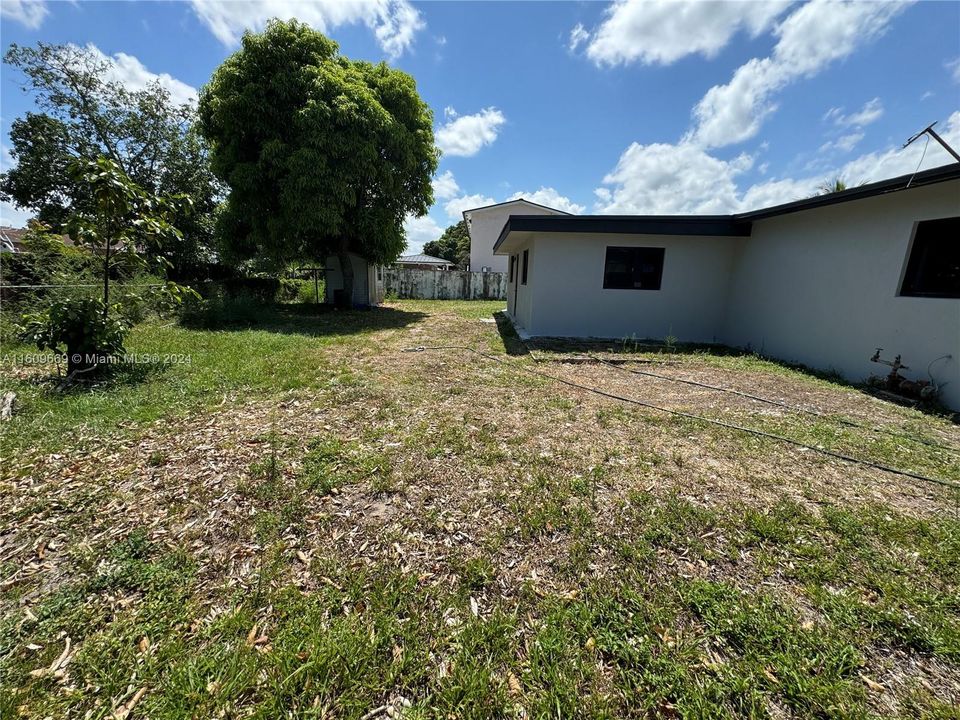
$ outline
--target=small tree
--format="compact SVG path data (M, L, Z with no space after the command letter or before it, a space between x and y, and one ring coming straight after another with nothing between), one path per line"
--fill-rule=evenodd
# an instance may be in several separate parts
M128 269L146 267L145 253L166 241L178 236L179 232L166 218L188 198L158 198L149 194L129 179L113 160L102 157L96 160L76 161L71 168L71 174L88 188L93 211L75 214L68 222L72 235L81 243L87 245L98 258L101 269L102 295L100 299L84 296L57 298L46 311L24 316L20 337L35 344L41 349L67 353L69 375L91 369L98 364L98 356L122 352L124 336L130 327L124 312L124 303L111 302L111 276L119 266ZM173 283L167 283L161 290L168 298L178 302L185 294L194 292ZM140 298L129 293L124 299L127 303ZM158 262L165 263L161 255Z
M427 242L424 246L424 253L442 258L456 264L460 269L465 269L469 263L470 253L470 237L465 220L461 221L448 227L438 240Z
M0 176L0 198L29 209L56 232L64 232L68 218L77 213L94 211L89 185L70 171L74 160L102 156L109 158L137 185L152 195L187 194L192 202L175 210L171 220L181 232L167 237L168 243L156 249L172 262L171 274L180 279L202 275L212 257L212 215L221 189L210 171L206 147L194 128L196 113L190 104L178 104L158 81L134 91L113 78L109 61L94 48L40 43L33 46L11 45L4 57L5 63L23 73L23 91L31 93L38 109L12 120L10 130L11 167Z
M379 263L392 262L405 248L403 221L408 214L422 216L433 202L431 180L439 158L433 142L432 111L419 97L412 77L386 65L352 61L339 54L337 44L303 23L271 21L263 33L245 33L241 49L222 63L200 95L200 130L210 144L212 168L230 190L218 223L225 256L235 262L255 256L272 260L277 267L293 261L322 262L331 254L339 256L347 298L352 297L353 273L348 253L353 252Z

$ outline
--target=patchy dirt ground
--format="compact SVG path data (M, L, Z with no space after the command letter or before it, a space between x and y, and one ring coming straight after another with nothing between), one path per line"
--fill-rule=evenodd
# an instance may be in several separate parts
M185 552L193 569L184 595L193 619L182 633L223 643L216 620L237 612L239 598L258 598L246 611L256 622L247 648L268 647L272 627L286 626L273 595L292 588L307 597L344 590L349 574L390 572L410 578L448 627L457 613L489 622L501 612L519 618L508 656L497 669L509 714L551 715L544 702L560 702L536 681L532 645L550 625L555 602L598 603L602 588L643 593L650 637L669 656L690 644L697 652L674 659L692 685L670 685L660 697L631 679L630 653L593 649L604 642L599 625L574 645L591 669L557 671L572 688L576 715L697 715L698 706L731 715L785 717L869 713L909 716L919 709L946 718L960 700L960 630L956 558L960 551L958 492L772 440L622 402L552 381L546 375L660 406L792 438L811 445L949 481L960 481L960 432L958 426L756 358L678 355L583 354L582 348L524 347L485 313L463 310L462 304L421 304L417 323L374 331L353 342L304 349L323 355L320 383L270 393L235 391L207 410L90 438L81 426L54 451L25 449L3 462L3 506L0 510L0 592L6 631L0 653L9 677L18 678L7 706L25 717L42 717L33 708L82 708L117 713L145 686L137 703L145 717L172 716L167 696L177 689L164 674L117 681L124 693L102 693L91 662L72 673L70 660L84 644L84 628L44 630L50 602L111 565L110 551L136 535L148 543L150 556ZM392 686L364 686L366 709L429 715L444 705L450 668L440 636L424 660L433 675L399 682L413 706L405 711ZM760 650L725 629L767 603L786 619L768 632L794 638L816 630L856 658L841 668L815 669L815 649L789 638ZM143 605L146 589L85 589L82 602L107 606L93 625L101 636ZM267 691L259 688L218 704L216 686L202 707L219 716L254 715ZM723 386L817 412L813 414L635 373L632 369ZM321 704L331 717L364 715L332 690ZM706 663L724 692L704 694L695 669ZM490 358L455 348L409 352L410 347L464 345L494 356ZM469 717L467 695L452 712ZM61 662L47 675L31 672Z

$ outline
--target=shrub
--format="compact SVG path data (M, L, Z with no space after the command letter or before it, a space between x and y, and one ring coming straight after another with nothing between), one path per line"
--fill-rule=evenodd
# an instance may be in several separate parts
M298 290L296 301L300 303L316 303L318 294L320 303L325 302L325 281L321 278L316 287L313 280L300 280Z
M39 349L67 355L68 373L90 370L99 364L98 356L119 354L124 352L123 341L129 327L117 305L111 307L109 313L101 299L88 297L68 297L53 302L46 310L24 316L19 335L21 340L36 345Z
M280 288L281 282L278 278L270 277L237 277L224 280L221 285L225 295L230 298L238 298L242 296L246 296L263 303L276 301Z
M84 249L65 245L62 236L52 232L42 223L32 223L23 240L24 253L0 253L2 268L2 283L0 287L0 296L7 307L23 312L36 309L60 294L60 288L47 286L97 284L96 267L97 260L92 253Z

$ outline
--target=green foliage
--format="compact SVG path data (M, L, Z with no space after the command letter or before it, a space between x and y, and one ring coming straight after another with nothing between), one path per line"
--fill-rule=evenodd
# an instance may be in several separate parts
M53 302L44 312L25 315L19 337L23 341L35 345L41 350L67 354L69 372L86 369L99 364L92 356L117 354L123 352L123 340L129 327L122 318L119 306L114 306L109 312L101 299L86 297L68 298Z
M99 356L114 355L123 352L123 339L133 318L124 314L124 308L139 310L145 299L135 293L126 293L122 303L110 304L111 271L119 263L129 268L146 265L146 260L138 250L163 237L179 235L179 231L167 221L167 213L180 200L154 197L132 182L114 161L102 157L94 161L76 161L71 168L71 175L88 187L92 205L92 213L78 213L68 221L75 237L95 250L101 265L102 299L67 294L56 299L46 311L25 315L19 335L21 340L36 345L39 349L67 353L69 373L93 368L102 362ZM161 306L174 307L187 296L195 296L196 292L173 283L167 283L152 294L152 300ZM40 247L50 238L37 238L34 242Z
M465 269L469 263L470 253L470 237L465 221L461 221L448 227L438 240L427 242L424 246L424 253L445 259L456 264L460 269Z
M41 43L31 48L12 44L3 60L23 73L26 89L34 94L41 113L29 113L12 121L10 136L14 166L0 177L0 197L37 213L38 217L60 232L72 214L92 212L96 204L90 185L69 171L73 161L101 156L109 158L136 184L152 195L186 194L193 208L183 205L173 209L172 222L182 233L164 236L159 251L170 263L172 275L179 279L198 277L211 256L214 208L220 189L209 169L206 146L193 128L196 113L187 105L177 106L159 81L133 92L111 78L108 60L89 48Z
M96 282L95 257L86 249L65 245L62 236L52 232L48 226L38 222L32 222L22 240L24 252L14 253L3 253L0 257L2 268L2 295L5 308L23 312L39 309L48 300L59 292L58 288L44 287L55 285L78 285Z
M278 266L290 260L322 260L331 254L352 251L376 262L392 262L405 247L403 223L407 214L424 215L433 201L431 180L439 158L433 142L431 109L419 97L413 77L385 65L352 61L340 55L336 44L303 23L272 21L263 33L246 33L241 48L222 64L202 92L199 105L200 129L210 144L213 170L231 190L217 222L225 254L235 262L255 256L273 261Z

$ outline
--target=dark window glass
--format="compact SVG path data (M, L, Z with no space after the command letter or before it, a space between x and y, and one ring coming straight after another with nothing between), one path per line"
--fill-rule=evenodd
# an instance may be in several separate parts
M515 268L516 256L511 254L509 261L509 280L512 284L515 280Z
M960 298L960 217L945 218L918 222L900 294L904 296L937 297L942 298Z
M527 285L528 271L528 250L524 250L523 253L522 265L521 274L521 284Z
M665 249L645 247L606 247L603 289L633 289L660 290L661 282Z

